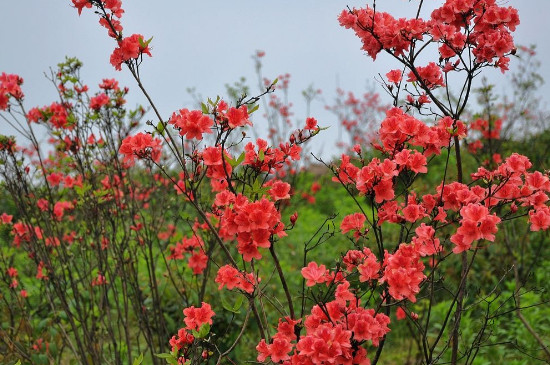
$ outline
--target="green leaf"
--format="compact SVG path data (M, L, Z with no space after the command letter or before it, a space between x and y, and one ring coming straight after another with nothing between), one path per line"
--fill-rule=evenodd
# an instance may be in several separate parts
M54 356L57 355L58 351L58 348L56 343L55 342L51 342L49 346L49 353Z
M276 85L278 82L278 78L276 78L272 83L272 85Z
M223 308L230 312L235 313L239 313L239 312L238 308L234 308L237 306L235 305L231 305L223 295L221 298L221 300ZM239 296L239 298L242 298L242 296Z
M77 186L75 184L74 189L78 196L82 198L87 191L91 189L91 185L87 184L83 184L83 187Z
M138 358L135 359L133 363L133 365L140 365L143 361L143 353L141 353Z
M203 338L207 336L210 331L211 327L209 323L204 323L200 328L198 332L198 336L195 337L199 338Z
M261 187L261 185L259 181L257 180L255 180L252 185L252 192L254 193L259 191Z
M149 39L145 41L141 36L138 40L139 40L139 43L141 48L145 48L149 45L153 38L152 36L150 39Z
M252 188L252 192L250 193L255 194L264 195L272 188L270 187L263 187L259 180L258 179L254 181L251 188Z
M168 364L174 365L178 365L177 354L177 352L173 352L171 353L167 353L155 354L156 357L160 358L165 359Z
M232 168L234 168L241 164L244 160L245 158L245 154L246 153L242 152L237 159L233 159L224 152L224 154L223 155L225 160L230 164Z
M265 152L264 150L260 150L258 154L258 160L263 162L265 158Z
M248 113L249 115L253 113L259 109L259 104L255 104L249 111L248 109Z
M182 220L185 221L190 221L191 219L191 214L190 216L189 212L181 212L180 214L180 218L184 219Z
M224 159L233 167L236 167L238 165L236 161L234 160L228 155L224 152L223 155Z
M237 297L237 300L234 306L233 307L234 311L239 312L240 309L244 301L244 296L241 295Z
M208 114L209 112L209 110L206 104L202 102L201 103L201 107L203 114Z
M245 152L242 152L237 159L237 161L236 166L240 165L244 160L245 158Z
M159 121L157 125L156 130L162 135L164 135L165 126L163 122Z

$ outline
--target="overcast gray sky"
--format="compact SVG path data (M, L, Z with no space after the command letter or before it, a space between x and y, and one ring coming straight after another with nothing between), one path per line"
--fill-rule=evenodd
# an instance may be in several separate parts
M292 75L290 96L294 104L295 118L305 119L305 109L300 94L310 84L322 89L325 101L332 102L336 86L361 94L378 73L384 73L392 68L388 58L380 57L375 63L360 50L360 40L350 31L339 26L336 17L346 6L363 7L366 1L306 0L239 0L177 1L125 0L122 5L126 12L122 19L126 34L141 33L147 38L154 36L152 44L153 57L144 61L141 72L146 86L166 117L179 108L193 106L185 88L194 87L205 97L214 97L225 92L224 85L244 76L255 86L254 65L250 56L258 49L266 51L264 62L264 75L273 78L280 74L288 73ZM49 104L55 97L55 92L42 73L64 59L65 55L79 57L84 63L83 78L93 92L102 78L116 78L131 89L130 105L146 102L126 71L118 72L109 64L109 57L115 45L98 22L98 17L86 8L80 18L69 0L31 0L11 1L3 0L0 32L3 36L0 72L17 73L25 79L24 89L27 107ZM550 0L498 0L501 4L518 8L521 23L515 34L516 44L537 44L540 61L545 62L550 54L550 43L547 39L548 16L550 12ZM377 1L379 10L402 16L411 16L411 7L417 1L397 0ZM324 104L320 102L312 104L312 116L317 117L321 125L331 125L334 118L324 110ZM498 71L490 71L485 74L497 83L499 92L507 87ZM550 82L550 67L541 67L541 75ZM0 123L0 133L7 134L14 133ZM545 85L542 92L548 96L550 87Z

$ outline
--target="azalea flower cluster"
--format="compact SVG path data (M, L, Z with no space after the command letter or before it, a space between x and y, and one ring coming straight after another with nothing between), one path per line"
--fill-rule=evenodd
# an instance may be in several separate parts
M48 106L31 108L27 113L27 120L34 123L47 123L52 127L66 133L74 130L75 116L71 102L64 101L62 102L53 102ZM103 79L102 83L98 86L104 91L98 93L89 99L89 107L93 112L98 112L107 106L112 105L119 108L127 102L124 97L128 92L128 88L120 89L116 80L112 79ZM65 99L70 99L74 94L82 96L89 90L87 85L82 85L67 78L64 78L61 72L57 74L56 82L59 80L58 89ZM71 144L80 145L82 141L77 137L71 141L67 135L66 143L70 146ZM90 136L91 139L87 140L88 145L96 142L95 137Z
M216 274L215 282L219 284L218 291L225 287L229 290L236 288L241 290L249 294L253 293L260 280L260 279L255 277L254 273L247 273L240 270L230 265L224 265L218 269L217 276Z
M549 180L547 176L537 171L529 172L531 165L527 157L514 153L492 171L480 167L477 172L472 174L472 179L481 184L469 186L456 182L439 185L436 193L423 195L419 202L413 190L410 193L406 203L398 203L394 198L395 183L390 177L386 181L387 187L381 190L385 180L374 180L376 185L365 190L360 173L372 171L372 165L380 167L380 162L375 159L361 170L350 162L350 158L344 154L337 178L344 183L353 183L359 191L374 195L374 202L379 204L377 220L379 225L385 222L397 223L408 222L414 223L426 218L444 223L448 222L446 218L450 211L459 212L461 217L457 233L450 238L455 245L453 252L458 253L470 248L472 242L482 239L494 241L500 218L490 211L496 206L509 205L511 213L516 213L519 203L528 210L531 223L531 230L547 229L549 220L547 202L549 198ZM341 226L342 233L353 232L356 239L366 234L367 230L363 228L366 217L362 214L356 213L344 217ZM422 238L424 255L432 255L440 251L439 240L435 241L433 228L422 224L416 232ZM386 159L385 164L394 168L398 165ZM399 172L395 171L391 176L397 176Z
M151 39L147 40L140 34L133 34L128 37L123 37L122 32L123 28L120 19L124 13L121 0L71 0L80 15L84 8L92 8L92 4L100 10L101 17L99 23L108 30L108 35L116 40L118 45L111 55L110 60L115 69L120 71L122 64L139 58L144 54L151 56L149 45Z
M482 139L486 140L489 144L491 140L497 140L501 138L502 126L503 119L490 120L483 119L479 118L469 124L469 130L479 132L481 138L479 138L469 141L468 146L468 150L472 153L476 153L480 151L485 145L482 141ZM493 156L493 162L500 163L501 161L498 154L496 154ZM488 164L489 160L484 163Z
M298 339L297 335L301 320L293 320L288 317L279 320L277 331L269 343L262 339L256 348L258 352L257 360L264 363L268 358L275 363L312 365L317 364L356 364L365 365L370 364L366 349L362 346L368 341L377 347L381 339L391 330L387 327L390 322L389 316L382 313L376 313L374 309L366 309L361 306L361 302L353 292L349 290L350 283L342 277L341 273L336 274L327 272L322 264L320 268L310 264L307 269L301 270L305 278L318 277L318 273L322 273L322 277L326 279L328 286L338 282L334 295L335 300L314 306L304 320L305 334Z
M420 290L420 285L425 277L423 271L425 267L419 257L442 251L438 241L433 243L433 232L426 233L421 231L427 227L423 226L416 229L418 236L414 238L412 244L401 244L394 253L385 252L383 263L378 262L376 256L369 248L365 247L361 250L350 250L344 256L342 261L346 266L345 272L349 274L357 271L360 281L375 285L377 280L380 283L387 283L391 297L398 301L407 298L412 302L416 302L416 295ZM307 267L302 269L302 276L307 280L306 285L311 286L323 283L330 284L337 278L343 278L343 272L332 273L323 265L319 265L314 262L310 262ZM433 245L425 245L426 241L432 241Z
M115 69L120 71L122 63L125 63L132 60L137 59L144 54L151 55L149 44L152 39L145 40L142 34L132 34L131 36L123 38L124 39L118 41L118 46L113 52L110 58L110 62L115 68Z
M90 108L95 111L98 112L104 107L109 105L111 102L115 107L120 107L126 103L124 97L128 92L128 88L120 89L118 82L114 79L103 79L101 84L98 85L103 91L98 93L93 97L90 98Z
M124 163L131 167L135 162L135 158L141 159L148 158L157 163L160 161L162 150L160 138L154 138L151 134L140 132L133 136L129 136L124 139L119 149L119 152L124 155Z
M349 250L343 257L344 270L330 271L324 266L312 261L301 271L308 287L324 283L329 288L335 286L334 301L316 305L312 309L310 315L306 316L304 324L307 333L294 344L299 321L293 321L288 318L279 320L278 331L269 344L263 340L258 345L258 361L264 361L270 357L273 362L285 364L370 364L366 349L361 345L370 340L374 346L378 346L380 341L389 331L390 318L385 314L363 307L359 298L359 289L350 289L351 284L347 279L358 273L360 282L366 282L375 287L377 282L388 284L388 294L397 301L405 299L416 301L415 295L420 291L419 285L425 278L423 273L424 267L420 259L422 245L402 244L394 254L386 252L384 262L380 264L373 252L366 247L361 250ZM353 221L344 219L343 225L353 222L349 227L361 227L363 220L356 214L352 214ZM293 348L295 353L289 355Z
M195 341L195 337L192 333L192 331L199 331L203 325L212 325L213 321L212 318L215 314L210 305L203 301L200 307L191 306L183 310L185 327L178 330L177 334L172 337L169 342L173 352L177 353L179 363L183 364L188 360L188 356L193 344Z
M510 210L513 214L519 209L518 204L528 210L531 231L546 230L550 227L550 212L548 205L550 190L549 176L538 171L528 172L532 165L528 158L514 152L492 172L481 166L472 176L473 181L483 181L488 186L486 190L488 199L483 202L488 207L506 204L510 204ZM483 224L478 215L486 217L485 210L479 212L479 207L477 212L473 210L461 212L462 217L478 222L474 235L487 235L492 238L492 224ZM478 231L484 228L485 232ZM497 221L493 217L491 221Z
M20 283L18 279L17 279L19 275L19 271L15 267L11 266L7 268L6 273L10 281L9 288L14 290L19 287L20 287ZM8 226L12 225L13 216L5 213L0 214L0 227L7 225ZM20 289L19 294L20 297L25 298L29 295L25 289Z
M17 75L11 74L6 74L4 71L0 76L0 110L6 110L8 107L9 98L12 97L20 101L23 99L24 95L21 89L21 85L23 84L23 79Z
M386 251L383 265L384 273L380 280L381 283L387 283L389 292L392 298L399 301L405 298L412 302L416 302L416 295L420 290L420 284L426 277L423 272L424 268L424 264L420 260L419 246L405 244L401 244L395 253L390 254Z
M368 6L362 9L343 10L339 17L340 25L353 30L363 43L363 48L374 60L383 49L397 56L404 56L416 42L437 42L441 59L447 60L460 57L466 50L472 50L476 64L485 64L500 67L504 73L510 59L506 56L514 52L513 38L511 34L519 23L519 19L516 8L500 6L495 0L446 0L442 6L432 11L430 19L426 20L418 17L411 19L401 18L397 19L388 13L377 10ZM420 76L426 87L433 88L444 85L441 74L442 68L431 62L427 67L417 67L409 77L409 81L414 81Z
M196 139L197 140L202 140L204 134L211 134L214 123L222 131L243 127L247 125L252 125L246 105L241 105L239 108L231 107L223 100L218 100L212 113L215 117L215 121L209 116L198 110L181 109L178 113L173 113L168 123L172 125L175 129L179 131L179 134L188 140Z
M427 157L433 154L441 154L441 148L449 146L451 138L455 135L463 136L467 133L464 124L447 117L441 119L435 126L429 127L424 123L411 116L406 114L399 108L393 108L388 111L385 118L380 127L379 134L382 145L374 145L390 157L382 161L374 157L368 164L360 168L351 163L351 158L347 155L342 155L340 166L334 170L336 175L332 180L347 184L354 184L359 192L366 195L373 195L376 203L381 203L392 200L395 196L393 180L402 171L407 170L417 174L427 172ZM422 153L414 149L406 148L406 145L424 148Z
M16 138L8 136L0 135L0 152L14 152L16 148L16 144L15 139Z
M245 196L241 194L236 195L228 191L223 191L216 195L215 203L216 214L219 215L219 236L228 241L237 240L237 250L242 255L244 260L248 262L254 259L261 259L262 255L258 249L261 248L269 248L271 245L271 237L274 235L281 237L286 236L280 213L273 202L264 197L256 201L251 201Z
M300 159L301 147L295 143L296 139L291 137L291 143L280 144L279 148L273 147L269 147L267 141L260 138L257 139L256 146L250 141L245 147L245 160L242 164L252 166L255 170L269 173L278 172L284 174L283 170L282 170L286 163L290 164L291 160L296 161Z
M44 243L45 247L60 246L60 240L56 237L44 237L42 228L39 226L31 226L21 222L12 223L12 216L2 213L0 225L8 225L12 227L13 241L12 243L14 247L19 248L23 243L27 244L32 242L35 240L39 240ZM48 280L49 278L48 274L49 270L43 261L40 261L37 265L36 274L35 278L39 280ZM23 297L29 296L26 290L22 289L19 294ZM18 283L12 282L14 288L18 286ZM67 236L69 241L72 236Z
M50 123L54 128L72 130L73 126L69 119L71 105L65 103L61 103L53 102L51 105L40 108L35 107L29 110L27 117L29 121L34 123L45 122Z
M184 237L181 241L172 246L169 247L170 253L167 260L183 260L189 254L188 265L189 267L195 275L202 274L205 269L206 269L208 261L208 257L205 252L205 246L201 237L195 234L190 238Z

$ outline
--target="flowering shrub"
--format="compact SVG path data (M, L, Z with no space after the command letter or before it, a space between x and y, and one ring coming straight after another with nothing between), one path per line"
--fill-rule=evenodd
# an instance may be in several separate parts
M68 58L51 77L57 86L61 102L25 111L20 76L2 74L0 81L0 110L25 132L31 146L22 148L10 137L0 136L0 173L20 213L16 217L3 213L1 223L10 232L12 244L1 262L11 325L4 338L13 356L29 362L60 362L66 358L83 363L125 363L146 350L151 363L189 364L234 362L245 337L257 351L243 355L260 363L295 364L375 364L382 360L395 324L391 319L405 320L416 343L418 364L473 362L489 322L497 315L501 302L489 299L481 328L471 344L460 338L463 319L468 313L466 291L478 253L499 243L505 221L525 218L531 232L550 229L549 182L548 174L532 170L528 157L514 153L467 171L462 144L472 130L480 133L479 143L469 143L469 151L477 151L483 142L498 139L503 125L493 118L463 120L475 77L487 67L496 67L505 72L515 48L512 33L520 22L516 10L491 0L445 1L426 18L398 19L373 7L343 10L339 24L354 31L373 60L384 51L402 64L402 70L389 70L383 85L394 101L385 111L377 136L360 136L336 163L325 163L335 186L346 191L355 210L341 219L339 229L323 224L304 245L301 268L285 265L294 229L302 223L297 212L287 213L295 202L296 162L302 159L304 145L324 129L313 116L305 119L297 130L272 130L266 139L247 140L259 99L270 98L269 105L289 126L289 104L272 95L277 88L286 89L289 77L263 83L260 95L237 99L234 105L219 98L202 103L200 110L181 109L166 119L159 112L138 76L144 53L151 57L150 40L137 33L123 38L121 18L124 13L120 0L71 0L79 14L93 7L116 45L109 62L118 70L127 67L146 97L156 118L143 133L135 129L146 110L124 108L126 93L115 80L103 80L93 97L77 76L82 63ZM327 247L332 238L340 253L321 262L312 259L315 249ZM48 131L54 150L43 151L35 133L37 123ZM434 185L422 186L435 164L444 160L443 177ZM374 98L353 112L358 119L347 123L350 131L361 127L357 120L379 102ZM464 78L459 98L450 97L448 74ZM522 315L518 294L514 291L518 316L548 356L547 348ZM32 320L31 311L52 311L43 324ZM10 257L27 253L25 266L12 267ZM444 301L447 305L443 318L436 318L434 308ZM431 52L432 62L418 66L418 55ZM313 195L322 187L317 183L309 189ZM18 281L25 271L24 287Z

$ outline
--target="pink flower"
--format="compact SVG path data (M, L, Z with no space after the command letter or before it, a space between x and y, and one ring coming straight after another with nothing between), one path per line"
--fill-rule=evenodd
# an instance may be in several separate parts
M386 252L384 263L384 274L380 282L384 282L388 284L390 294L394 299L399 300L406 298L412 302L416 302L416 295L420 290L419 284L424 280L425 276L423 272L424 268L424 264L420 260L418 253L413 245L409 245L402 243L394 254L390 254Z
M363 227L364 223L366 219L363 213L355 213L345 216L340 226L340 228L343 234L345 234L350 231L354 230L356 231L360 231Z
M416 221L421 219L427 215L424 208L421 204L417 204L414 202L409 202L407 206L406 207L402 209L403 215L406 221L411 222L416 222Z
M18 270L16 268L10 267L7 270L7 272L8 276L13 278L17 277L18 273Z
M350 291L350 283L346 280L345 279L343 283L338 285L336 289L335 294L336 301L345 305L346 300L347 301L351 302L356 300L357 299L355 295Z
M529 221L532 225L530 227L531 231L547 230L550 226L550 210L547 206L543 206L538 208L534 210L529 211Z
M319 283L324 283L326 280L326 274L328 271L324 265L319 265L315 262L310 262L307 267L302 268L301 272L303 277L307 280L306 285L309 286L313 286Z
M40 261L39 266L38 264L36 278L40 280L48 280L48 271L45 267L45 266L44 262Z
M172 337L169 342L170 346L172 347L172 351L176 350L177 351L178 351L183 348L187 345L193 343L194 339L194 336L188 332L187 332L185 328L181 328L180 330L179 328L177 335Z
M404 310L399 306L396 311L396 316L397 320L402 320L406 318L406 314Z
M296 347L300 354L309 357L314 364L330 364L343 363L342 360L351 357L351 345L350 341L352 333L350 330L345 329L344 325L340 324L334 326L328 323L319 325L315 330L309 331L307 335L301 338Z
M119 90L118 81L117 81L114 79L103 79L101 84L99 84L99 87L105 90L112 90L117 91Z
M389 82L397 84L401 81L402 77L402 73L400 70L394 69L396 70L392 70L387 73L386 76Z
M306 125L305 129L308 130L317 130L318 128L317 124L317 120L315 118L311 117L310 117L306 119Z
M79 16L80 16L83 8L91 8L92 6L91 2L87 0L71 0L74 6L78 11Z
M380 277L380 273L379 273L381 266L377 259L375 254L371 252L371 250L367 248L363 248L363 254L365 258L363 262L356 267L360 275L360 282L364 282L377 279Z
M443 77L442 72L439 66L433 62L430 62L427 66L423 67L416 67L416 70L422 81L428 89L433 89L440 86L444 87L445 85ZM408 75L408 79L407 81L411 82L418 81L416 76L413 71L410 71Z
M187 109L181 109L178 114L174 113L168 122L174 125L175 128L179 130L179 134L188 139L193 139L202 140L204 132L208 134L212 133L211 128L215 122L207 115L205 115L199 110L194 110L190 111Z
M252 273L244 273L238 270L230 265L226 265L219 268L215 281L218 285L219 283L218 290L221 290L225 285L230 290L234 288L240 289L248 293L253 293L254 289L258 282Z
M145 41L142 35L138 34L134 34L124 38L118 42L118 46L113 52L111 56L111 63L115 68L117 70L121 71L121 64L132 59L137 59L140 55L145 54L151 56L150 50L148 45L148 41Z
M23 79L17 75L13 74L6 74L4 71L0 76L0 110L4 110L8 108L9 97L13 97L16 99L21 100L24 96L20 86L23 84Z
M311 186L311 190L312 194L316 194L317 192L321 190L321 186L318 182L314 181L316 182L313 182Z
M415 150L404 149L395 155L395 162L401 166L405 166L415 173L427 173L427 166L426 168L427 162L426 157L421 153Z
M11 215L9 215L4 212L0 216L0 221L4 224L11 224L12 222L13 216Z
M122 4L121 0L104 0L104 4L105 8L110 10L116 17L120 18L124 12L122 8Z
M263 338L257 346L256 345L256 349L258 352L257 361L264 363L267 358L271 356L271 352L269 347Z
M423 223L415 229L416 236L411 240L415 248L420 255L420 256L424 256L433 255L442 251L443 249L438 238L435 238L435 229Z
M97 277L92 280L91 285L94 286L99 286L107 284L107 282L105 276L100 273L98 273Z
M52 173L46 177L46 179L51 186L54 187L59 185L63 179L63 174L59 173Z
M109 102L109 97L104 93L100 93L100 94L90 99L90 108L95 110L97 111L102 107L108 104Z
M242 107L238 108L231 107L225 114L229 128L235 128L247 125L252 125L251 121L249 120L249 116L246 104L241 106Z
M378 346L380 339L390 330L387 326L390 322L390 318L382 313L375 314L374 309L365 309L360 307L353 313L349 314L348 319L349 328L353 331L354 339L359 341L366 340L371 340L374 346Z
M54 215L57 220L61 220L64 215L65 211L65 210L69 210L74 208L74 206L71 202L63 201L58 201L60 202L56 202L53 209L53 213Z
M295 212L290 216L290 222L293 227L295 225L298 218L298 214L299 213Z
M277 181L273 183L272 182L270 191L269 192L274 201L282 200L286 199L290 199L290 195L289 194L291 187L288 183L281 181Z
M212 317L216 314L212 310L210 305L206 302L202 302L202 306L196 308L192 306L183 310L183 314L185 315L184 321L188 329L199 330L202 325L206 323L213 325Z
M188 265L192 270L193 274L198 275L198 274L202 274L205 269L206 269L208 261L208 256L201 250L192 254L188 261Z
M285 236L284 225L281 221L281 216L273 202L263 198L255 202L249 202L247 198L239 194L232 209L230 208L225 209L221 218L221 234L224 239L230 240L236 238L238 243L237 248L239 253L242 254L245 261L250 261L253 259L260 259L262 256L258 249L259 247L268 248L272 245L270 239L273 234L279 237Z
M140 132L134 136L129 136L124 139L119 149L119 152L124 155L124 162L132 165L136 157L140 159L150 157L155 162L159 162L161 155L161 140L157 138L153 138L150 134Z
M393 183L391 179L384 179L374 186L375 198L375 202L377 203L381 203L386 200L391 200L395 197L395 193L393 187Z
M278 363L281 361L285 361L290 359L290 356L287 354L292 350L292 346L293 347L288 339L284 338L274 338L273 343L268 346L269 351L271 359L274 363Z
M456 234L451 237L451 241L457 245L453 250L454 253L458 253L470 248L472 242L481 239L486 239L493 242L495 238L494 234L498 231L497 225L502 220L494 214L489 214L488 208L478 203L471 203L461 208L460 213L462 217L460 221L461 225L457 230Z

